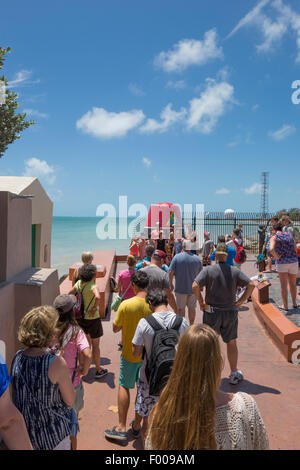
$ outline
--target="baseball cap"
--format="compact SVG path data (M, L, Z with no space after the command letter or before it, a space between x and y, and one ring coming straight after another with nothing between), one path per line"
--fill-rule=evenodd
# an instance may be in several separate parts
M219 243L217 246L216 250L216 254L224 255L228 255L228 249L226 244L224 243Z
M167 256L165 252L161 250L155 250L152 256L154 257L165 258Z
M204 232L204 236L210 236L210 232Z
M63 294L56 297L53 304L53 307L60 311L64 313L71 311L77 302L77 298L73 295Z

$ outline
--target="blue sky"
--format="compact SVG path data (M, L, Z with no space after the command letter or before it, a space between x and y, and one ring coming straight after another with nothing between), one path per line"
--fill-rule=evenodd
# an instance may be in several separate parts
M2 5L0 45L13 47L3 70L12 87L19 95L20 108L36 121L36 125L24 132L22 138L10 146L0 164L0 174L38 176L53 200L55 215L94 216L100 202L117 204L119 195L128 195L128 204L166 201L184 203L204 203L207 209L220 211L230 207L236 210L259 211L261 171L270 171L270 210L300 206L299 157L300 106L292 103L292 83L300 78L300 4L291 0L263 0L259 1L213 0L209 2L169 0L151 2L111 0L107 2L97 0L43 2L31 0L21 0Z

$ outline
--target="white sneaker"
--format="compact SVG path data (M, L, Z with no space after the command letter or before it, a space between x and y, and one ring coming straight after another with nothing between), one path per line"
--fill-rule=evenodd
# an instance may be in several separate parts
M230 374L229 379L229 383L232 385L236 385L243 380L243 373L239 370L240 371L236 371Z

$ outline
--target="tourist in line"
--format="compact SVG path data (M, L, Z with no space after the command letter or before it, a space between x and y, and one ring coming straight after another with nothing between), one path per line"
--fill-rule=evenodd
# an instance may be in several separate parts
M132 238L129 248L130 252L128 253L133 256L137 262L139 258L139 241L138 236L136 236Z
M151 244L150 244L146 246L145 253L145 257L140 261L136 263L135 268L136 271L142 268L151 263L151 258L155 250L155 247Z
M297 301L297 287L298 261L297 250L293 236L287 231L283 232L283 228L281 223L279 223L274 226L275 234L270 241L270 253L275 259L277 271L279 275L281 287L281 292L283 303L283 305L279 307L285 311L288 311L288 285L289 285L293 308L298 308Z
M227 346L227 355L231 371L229 379L230 384L234 385L243 380L243 373L237 368L238 360L237 335L238 331L238 308L249 298L253 291L255 285L241 270L226 264L228 254L228 250L226 244L221 243L217 245L216 254L216 264L203 269L196 278L193 285L193 290L195 295L199 302L200 308L203 312L203 323L209 325L220 335ZM246 287L245 291L237 303L236 296L238 287ZM204 287L206 288L206 293L205 304L200 289Z
M289 216L287 215L283 215L280 220L280 222L282 226L282 232L286 232L291 234L295 241L296 242L300 241L300 235L299 230L296 229L293 224Z
M232 238L228 235L225 237L222 235L218 237L218 244L221 243L225 243L227 244L228 255L227 257L226 264L231 265L229 266L234 266L234 260L236 256L236 250L226 243ZM215 257L216 251L215 249L212 254L210 256L211 261L215 261L216 259Z
M143 419L142 429L142 440L144 445L148 423L148 418L152 408L159 398L149 395L149 385L145 371L147 360L151 354L153 338L155 333L154 330L145 319L141 319L138 324L134 337L132 341L133 353L134 357L139 357L142 353L145 346L145 357L140 372L138 386L137 398L135 408L135 419L132 425L132 429L134 437L138 437L140 428L140 424ZM168 299L165 292L161 289L156 288L148 292L146 299L152 311L152 315L157 322L164 328L168 329L172 327L176 318L176 314L168 309ZM189 325L184 318L179 329L179 336Z
M255 400L250 395L240 392L235 394L223 392L219 389L223 363L218 337L212 329L205 325L198 324L192 326L185 331L180 338L171 375L167 384L162 393L158 402L152 410L149 421L149 430L145 446L147 450L173 451L200 450L265 450L269 448L268 438L263 421Z
M57 310L59 317L56 329L57 330L55 347L58 353L61 353L67 364L76 395L73 407L77 415L77 420L79 417L79 412L84 408L84 390L81 377L87 375L92 359L92 353L87 339L85 334L76 322L73 308L77 302L76 296L63 294L55 298L53 306ZM71 440L72 450L77 450L77 439L76 435L71 434Z
M126 262L127 261L128 268L124 270L122 270L119 274L117 288L117 290L119 294L123 299L123 300L127 300L135 295L134 292L133 288L131 284L131 279L135 271L136 261L135 257L133 255L129 255L128 254Z
M75 391L69 373L66 361L60 356L56 356L48 351L55 339L58 314L54 308L49 306L41 306L32 310L24 316L19 327L18 338L21 343L26 346L26 350L20 350L15 356L12 363L12 381L13 401L15 405L22 414L24 418L29 436L34 450L71 450L70 438L73 421L72 406L75 400Z
M205 232L204 235L204 242L202 248L202 259L203 267L204 267L211 264L210 254L214 249L215 247L213 242L210 238L210 234L209 232Z
M233 230L232 238L227 242L227 245L230 246L235 249L237 253L236 257L234 261L234 266L240 269L244 261L242 262L240 261L239 256L239 248L242 248L243 246L243 240L240 233L240 231L238 228Z
M181 253L182 249L183 238L182 235L182 231L178 229L176 229L175 234L174 249L174 253L173 257L174 256L178 254Z
M271 273L272 271L272 267L273 257L271 253L270 252L270 241L273 235L274 236L275 235L275 231L273 226L271 226L270 229L266 235L265 242L263 248L263 253L267 259L267 263L265 271L267 273Z
M5 447L9 450L33 450L29 437L24 419L22 415L12 402L10 396L9 389L9 385L11 378L8 373L7 366L3 357L0 354L0 448L1 446L1 439L2 437Z
M127 261L128 269L122 270L119 274L118 280L117 289L116 289L123 300L126 300L135 296L135 295L131 281L132 276L135 272L136 260L135 256L131 255L127 255ZM122 342L122 338L118 344L118 345L121 350L123 342Z
M144 258L145 256L145 251L147 244L144 233L142 235L138 242L139 252L139 258L140 260Z
M93 254L90 252L83 252L81 256L82 262L84 264L92 264L93 262ZM79 270L77 269L75 269L72 278L72 286L74 286L79 279Z
M100 339L103 335L103 329L99 312L100 298L99 290L95 282L96 280L97 269L95 265L89 264L85 264L79 270L79 280L68 294L71 295L76 295L77 291L82 294L84 305L84 319L78 319L78 323L86 335L90 345L94 362L96 368L95 379L100 379L107 375L108 371L107 369L101 367L100 350Z
M123 340L123 348L122 348L120 369L118 395L118 408L119 424L111 429L105 430L105 436L111 439L123 441L127 440L127 434L126 430L127 416L130 403L130 389L134 389L138 380L140 368L142 364L142 355L133 356L132 351L132 340L140 319L152 313L146 300L147 290L149 283L148 275L142 270L135 272L132 278L132 282L135 294L133 298L123 301L120 305L113 323L113 332L116 333L122 330Z
M193 324L195 320L197 299L194 295L192 288L193 282L202 269L202 264L199 257L191 252L191 242L188 240L183 240L183 251L174 257L169 268L169 274L171 290L175 292L176 301L178 312L181 316L185 317L186 306L188 310L188 316L190 324ZM173 286L173 278L175 274L175 290Z
M178 313L176 301L173 293L171 289L169 277L168 273L162 269L165 253L159 250L156 250L151 257L151 261L150 265L141 269L149 276L149 285L148 290L155 288L160 288L166 291L168 299L169 304L175 313Z
M167 240L163 238L164 236L164 232L161 230L159 233L159 237L156 241L156 245L155 246L156 250L159 250L164 252L165 254L166 252L166 246Z

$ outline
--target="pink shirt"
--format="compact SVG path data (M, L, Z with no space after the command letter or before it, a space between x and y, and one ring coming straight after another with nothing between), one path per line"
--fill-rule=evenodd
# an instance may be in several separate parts
M120 282L121 286L121 295L124 299L128 299L134 297L135 295L134 291L132 286L128 289L125 296L123 297L123 294L126 290L130 283L132 275L133 275L135 271L127 269L120 272L118 280Z
M68 366L71 379L75 368L76 360L76 355L81 353L85 349L89 347L89 344L85 334L81 329L76 336L65 346L63 356ZM81 379L80 374L76 373L73 383L74 388L79 384ZM79 358L78 356L77 367L79 366Z

